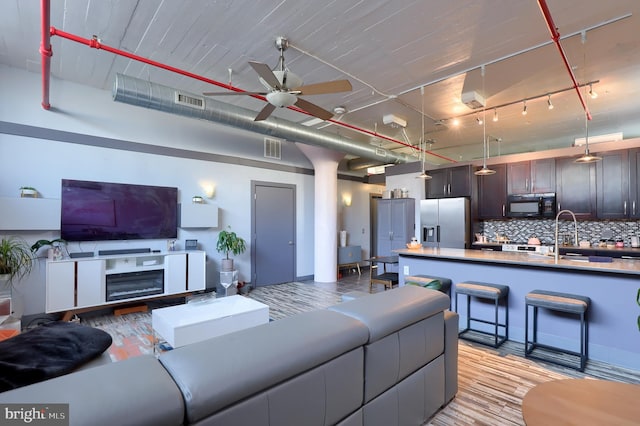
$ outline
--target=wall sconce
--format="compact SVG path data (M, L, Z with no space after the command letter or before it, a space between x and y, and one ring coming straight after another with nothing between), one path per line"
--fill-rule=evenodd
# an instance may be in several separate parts
M352 199L351 195L343 195L343 202L344 206L349 207L350 207L352 203Z
M209 184L202 187L202 188L207 198L211 199L214 197L215 193L215 185L211 184Z
M192 203L197 204L203 204L204 202L204 201L203 197L199 196L193 196L192 199Z

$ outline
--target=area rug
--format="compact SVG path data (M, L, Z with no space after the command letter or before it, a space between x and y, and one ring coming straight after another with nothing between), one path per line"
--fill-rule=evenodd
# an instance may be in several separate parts
M85 322L93 327L101 329L111 335L113 342L109 348L108 352L112 361L120 361L132 357L139 356L145 354L153 354L155 338L151 324L151 312L138 312L118 316L108 315L87 319Z

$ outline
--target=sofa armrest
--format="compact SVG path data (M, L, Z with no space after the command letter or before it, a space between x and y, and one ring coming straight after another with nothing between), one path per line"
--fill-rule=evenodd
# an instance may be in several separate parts
M438 291L415 286L404 286L392 290L376 293L366 297L359 298L329 307L329 309L357 319L367 325L369 329L369 343L374 342L388 335L449 308L449 297Z
M454 398L458 390L458 331L459 315L455 312L446 310L444 315L445 327L445 404Z

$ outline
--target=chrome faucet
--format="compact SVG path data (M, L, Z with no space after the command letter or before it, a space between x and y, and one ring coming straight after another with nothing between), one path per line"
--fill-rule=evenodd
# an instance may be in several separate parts
M574 224L574 246L578 246L578 241L577 222L575 214L569 210L562 210L557 213L555 221L555 239L554 243L555 243L554 249L555 255L555 263L557 264L559 258L558 235L558 219L562 213L568 213L572 216Z

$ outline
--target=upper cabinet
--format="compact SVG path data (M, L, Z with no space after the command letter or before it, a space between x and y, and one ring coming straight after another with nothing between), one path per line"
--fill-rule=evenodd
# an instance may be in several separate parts
M621 150L598 154L603 159L596 163L597 189L597 214L599 219L622 219L629 218L631 213L632 207L630 200L629 150Z
M506 188L507 165L503 164L490 166L496 173L492 175L480 176L476 176L478 192L477 203L477 219L501 219L505 217L506 197L507 193Z
M597 214L596 207L596 167L594 163L585 164L575 163L575 158L562 158L556 160L556 179L557 207L558 211L565 209L571 210L579 219L591 219L596 218Z
M427 173L433 177L426 182L426 198L437 198L452 197L471 196L471 166L467 165L435 170L431 170Z
M555 159L542 159L538 160L511 163L507 165L507 194L513 194L543 193L556 191Z

